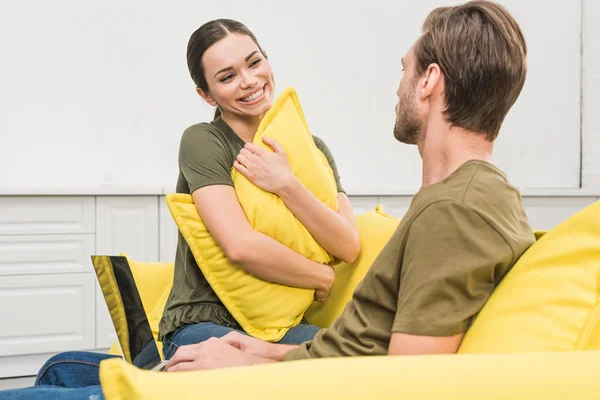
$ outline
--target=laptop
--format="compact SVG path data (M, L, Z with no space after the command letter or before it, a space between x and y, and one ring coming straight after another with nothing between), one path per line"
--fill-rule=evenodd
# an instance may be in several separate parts
M133 275L126 257L122 256L99 256L93 255L91 259L105 300L109 310L114 327L117 333L118 341L123 358L128 362L141 369L156 371L162 371L166 365L168 360L162 360L154 339Z

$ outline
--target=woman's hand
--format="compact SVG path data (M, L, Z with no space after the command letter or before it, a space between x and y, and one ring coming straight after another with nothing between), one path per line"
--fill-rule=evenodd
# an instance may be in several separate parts
M273 152L264 149L252 143L247 143L238 155L234 163L234 167L254 184L264 190L276 194L291 183L295 178L291 170L285 151L276 140L264 137L263 142L271 147Z
M327 264L328 269L327 270L327 278L322 288L316 288L315 291L314 297L317 302L322 302L326 301L333 287L335 280L336 276L335 275L335 271L333 267Z

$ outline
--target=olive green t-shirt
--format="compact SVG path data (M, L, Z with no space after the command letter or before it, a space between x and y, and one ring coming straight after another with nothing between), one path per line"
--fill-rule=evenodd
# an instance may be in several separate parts
M235 159L246 143L220 118L211 122L194 125L185 130L180 143L179 156L179 174L176 189L177 193L191 194L197 189L212 185L225 185L234 186L231 176L231 171ZM164 313L159 325L159 339L187 324L203 322L210 322L239 329L241 328L219 299L203 275L194 258L188 245L179 231L175 260L173 287L167 301ZM328 148L322 140L313 136L316 145L325 156L334 174L338 192L344 192L334 159Z
M504 174L490 163L473 160L464 164L442 182L422 188L414 197L408 210L397 229L357 288L343 313L328 329L320 331L311 342L307 342L286 355L286 360L342 356L386 355L393 331L424 336L451 336L465 332L492 292L523 252L535 241L518 190L508 183Z

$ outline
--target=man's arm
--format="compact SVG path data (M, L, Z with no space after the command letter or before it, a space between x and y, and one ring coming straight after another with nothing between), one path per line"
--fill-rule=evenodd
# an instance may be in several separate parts
M454 354L458 349L464 335L463 333L452 336L439 337L414 335L397 332L393 332L388 350L388 355L410 355L433 354Z

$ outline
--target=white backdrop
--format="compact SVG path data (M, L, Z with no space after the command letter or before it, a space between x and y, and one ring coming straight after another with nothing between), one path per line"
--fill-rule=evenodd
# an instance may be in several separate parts
M395 93L400 77L400 59L419 34L422 21L433 7L456 2L383 0L314 1L292 2L277 0L148 1L117 0L0 0L0 125L2 141L0 148L0 186L174 185L177 172L177 151L181 134L188 125L210 119L213 111L197 96L187 70L185 54L188 37L202 22L223 16L243 21L256 35L272 61L279 93L286 85L297 90L313 134L324 139L336 158L344 185L350 194L394 194L418 189L420 181L419 158L415 147L398 144L393 137ZM514 185L530 188L578 188L580 177L580 29L580 2L504 0L523 28L529 47L529 73L522 95L507 118L496 147L495 162L507 172Z

